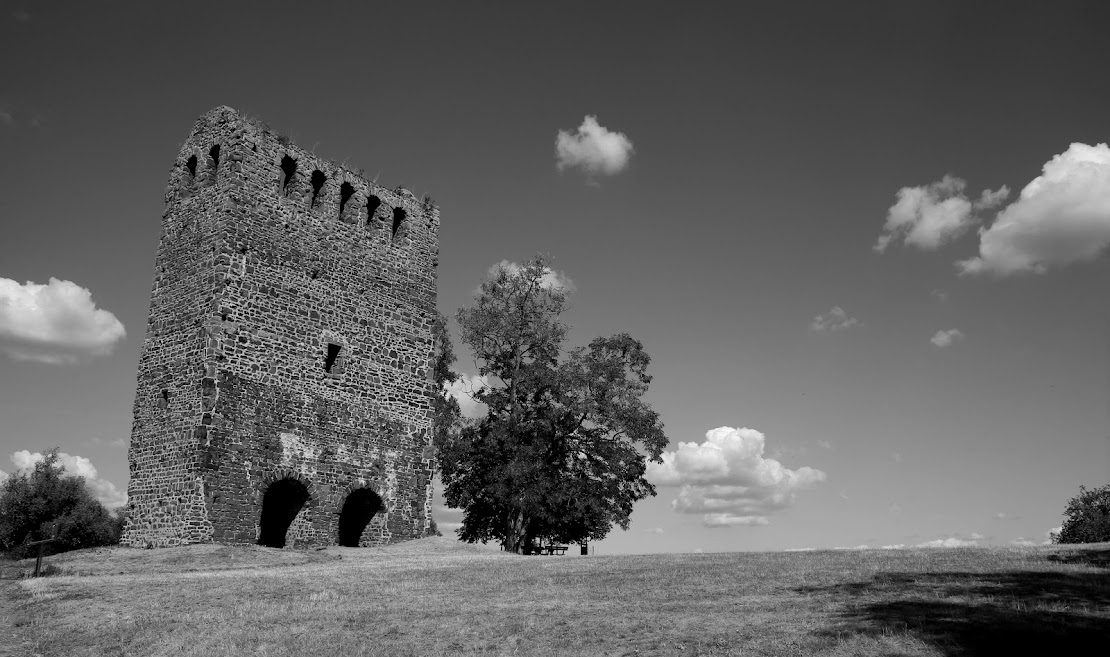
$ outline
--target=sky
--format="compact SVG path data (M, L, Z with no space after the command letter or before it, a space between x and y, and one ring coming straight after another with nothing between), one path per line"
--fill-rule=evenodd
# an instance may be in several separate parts
M935 545L1005 545L1042 543L1080 487L1110 484L1110 327L1106 285L1110 271L1110 88L1104 83L1110 6L1103 2L557 3L543 6L514 3L74 3L6 1L0 8L0 470L12 473L55 445L105 502L122 503L128 475L126 448L166 185L176 153L199 115L222 104L256 116L318 155L364 169L381 183L433 196L441 211L438 309L453 317L496 263L548 254L557 279L572 287L569 344L627 331L652 355L650 401L670 440L665 462L648 471L658 494L637 504L628 531L617 529L593 547L598 554ZM461 516L437 500L435 518L449 532ZM473 375L474 361L459 344L460 370Z

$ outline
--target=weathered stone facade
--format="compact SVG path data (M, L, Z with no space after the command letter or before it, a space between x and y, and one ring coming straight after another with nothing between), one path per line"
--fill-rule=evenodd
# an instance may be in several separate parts
M219 106L201 117L182 147L167 188L146 337L140 360L130 450L130 516L122 542L132 546L166 546L208 541L281 545L382 544L422 536L430 523L432 325L436 299L439 210L403 189L386 190L345 167L321 160L232 109Z

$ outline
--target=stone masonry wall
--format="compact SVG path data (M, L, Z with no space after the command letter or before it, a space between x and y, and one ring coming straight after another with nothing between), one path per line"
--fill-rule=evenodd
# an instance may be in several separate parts
M345 168L319 159L230 108L220 107L201 117L181 150L168 187L146 340L140 360L130 452L132 517L123 540L133 546L162 546L203 541L254 542L259 538L262 501L269 484L288 478L302 483L310 497L286 533L287 546L335 544L339 515L349 492L369 487L383 503L362 535L360 544L380 544L422 536L430 521L432 324L435 309L439 211L403 189L388 190Z

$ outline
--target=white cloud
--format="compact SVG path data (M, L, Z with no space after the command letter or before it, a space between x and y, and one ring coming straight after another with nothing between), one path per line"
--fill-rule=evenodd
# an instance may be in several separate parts
M11 358L57 364L76 362L77 354L107 354L126 334L124 327L110 311L97 308L91 297L90 291L71 282L52 278L44 285L28 282L22 285L11 279L0 278L0 339L13 343L4 348Z
M881 253L892 243L901 239L905 245L912 245L924 250L932 250L959 236L978 220L973 212L991 208L1002 202L1009 194L1009 189L1004 186L995 191L984 190L978 200L973 202L965 195L966 181L951 175L945 175L941 180L924 186L902 188L897 193L897 202L889 208L883 231L873 249Z
M957 329L951 329L947 330L938 330L929 341L938 348L945 348L964 338L964 334Z
M648 533L655 534L659 535L665 533L662 527L656 527L651 529L645 530Z
M769 524L769 520L764 516L758 516L748 515L740 516L727 512L719 513L708 513L703 516L703 523L708 527L749 526L764 526Z
M58 452L58 464L65 466L64 476L74 477L79 476L84 477L86 489L109 510L127 503L127 494L121 491L111 482L98 476L98 472L89 459L85 457L72 455L64 452ZM31 453L28 449L14 452L10 457L17 470L26 471L31 470L36 463L44 459L44 455L40 452Z
M803 548L790 548L782 550L785 552L809 552L816 551L818 548L808 547Z
M946 302L949 297L949 293L947 291L940 289L935 289L931 291L931 295L935 298L942 303Z
M819 439L816 444L819 448L827 450L831 450L832 446L831 442L827 440Z
M1045 273L1046 269L1094 259L1110 245L1110 148L1104 143L1093 146L1074 142L1068 149L1043 165L1043 173L1025 187L1017 200L1002 210L991 227L980 230L979 256L958 262L957 267L965 274L991 273L999 276L1024 272Z
M996 514L995 513L994 518L999 520L1003 520L1007 518L1007 513L1003 512L1000 512Z
M718 427L707 432L705 443L679 442L676 451L664 451L662 464L648 462L646 477L659 486L682 486L671 506L681 513L702 513L704 525L714 527L769 524L766 515L792 506L798 491L826 478L825 472L806 466L791 471L776 460L764 457L765 435L757 430L746 428Z
M0 484L4 484L3 483L10 475L6 472L2 470L0 470Z
M970 534L969 538L973 540L982 540L985 538L982 534L975 532L974 532Z
M974 208L977 210L991 209L1000 205L1009 197L1010 189L1004 185L997 190L984 189L981 194L980 199L974 203Z
M540 285L545 288L552 289L559 291L570 292L574 291L575 287L573 282L565 273L557 271L549 267L544 267L544 274L540 279ZM490 267L487 274L492 277L497 275L498 271L503 269L513 276L519 275L525 268L517 263L506 260L503 260Z
M951 537L950 538L938 539L917 544L915 547L922 548L945 548L968 547L976 547L979 545L978 540L974 538L970 539L963 539Z
M632 143L627 136L622 133L611 131L599 125L596 116L586 115L576 134L563 130L558 131L556 142L557 169L561 171L569 167L578 167L590 177L598 174L613 175L624 169L634 151Z
M1012 546L1026 547L1040 545L1041 543L1021 537L1019 537L1009 542Z
M888 550L897 549L902 549L906 547L905 544L893 544L889 545L883 545L880 549Z
M810 326L811 329L818 332L829 331L836 331L863 325L856 318L850 317L842 307L838 306L834 306L828 313L815 316Z
M834 550L862 550L871 549L869 545L865 544L861 544L853 547L845 547L839 546L831 548Z
M477 419L485 416L488 410L486 405L474 398L474 395L489 385L489 378L485 376L461 374L457 380L444 383L444 390L458 401L462 415L467 418Z

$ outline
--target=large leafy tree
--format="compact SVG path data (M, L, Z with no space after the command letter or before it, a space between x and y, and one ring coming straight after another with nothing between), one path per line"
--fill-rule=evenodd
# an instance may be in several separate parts
M74 549L106 545L118 542L122 523L122 515L113 518L100 502L93 497L86 487L84 477L66 477L64 467L58 461L58 450L55 448L44 455L29 472L17 472L6 479L0 487L0 549L14 557L28 556L34 549L26 547L27 542L51 537L56 527L58 541L47 544L46 553L56 553Z
M1101 487L1090 489L1080 485L1080 494L1069 501L1065 513L1067 517L1063 523L1059 534L1052 536L1055 543L1089 543L1110 541L1110 484Z
M459 419L435 432L447 504L465 511L459 538L471 542L498 539L507 551L528 553L537 537L566 543L602 539L615 523L626 530L634 502L656 494L653 486L644 477L647 459L659 462L667 440L657 413L642 399L652 378L646 372L650 360L641 343L624 333L594 340L586 347L563 351L567 327L559 321L568 297L542 256L521 267L500 265L483 284L472 306L460 309L456 316L464 344L472 350L480 374L493 382L473 395L489 409L483 417L469 421Z

